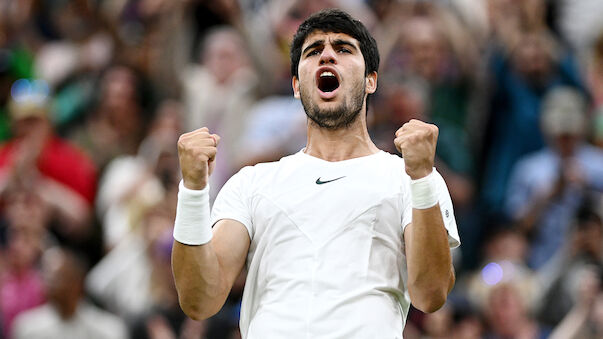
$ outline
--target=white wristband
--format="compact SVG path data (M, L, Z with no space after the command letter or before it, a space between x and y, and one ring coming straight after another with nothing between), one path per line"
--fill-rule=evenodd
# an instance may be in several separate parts
M212 231L210 217L209 194L209 183L203 190L192 190L185 187L182 180L179 185L177 209L173 234L174 239L181 243L188 245L200 245L208 243L212 237Z
M418 209L426 209L435 206L438 202L437 187L436 182L437 178L434 170L430 174L422 178L414 180L411 180L410 186L411 200L411 204L413 208Z

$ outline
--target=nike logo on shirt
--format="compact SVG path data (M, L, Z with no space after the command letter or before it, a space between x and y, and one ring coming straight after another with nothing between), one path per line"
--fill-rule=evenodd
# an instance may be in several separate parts
M344 176L341 177L329 180L322 181L320 177L316 180L316 184L320 185L323 184L335 181L346 177Z

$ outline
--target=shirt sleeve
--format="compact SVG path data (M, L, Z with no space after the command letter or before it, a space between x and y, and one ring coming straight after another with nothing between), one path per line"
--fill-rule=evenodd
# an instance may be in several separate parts
M211 221L212 225L223 219L230 219L235 220L243 224L246 228L252 240L254 231L253 227L251 211L251 191L252 167L245 167L227 181L218 194L212 208L211 215Z
M452 201L446 184L440 173L434 168L436 176L436 182L440 209L446 230L447 230L449 247L454 248L460 246L460 239L454 213ZM410 179L406 178L402 195L403 205L403 213L402 224L405 229L412 221L412 208L410 194Z

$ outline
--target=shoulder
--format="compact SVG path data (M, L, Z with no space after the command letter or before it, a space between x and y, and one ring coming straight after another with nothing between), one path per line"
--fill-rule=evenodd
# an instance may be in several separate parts
M41 332L46 328L52 327L54 323L56 323L58 319L48 304L42 305L19 314L15 319L13 327L13 333L15 338L26 338L31 336L35 333Z
M597 147L595 147L589 144L585 144L580 147L580 149L579 154L583 157L587 159L598 161L602 161L603 159L603 150Z
M401 156L384 151L381 151L376 159L379 163L379 165L382 165L395 168L396 169L400 169L404 170L405 168L405 164L404 160Z
M218 198L222 195L232 198L236 198L232 194L234 191L237 198L249 198L254 196L264 188L273 184L287 162L286 157L278 161L264 163L260 163L253 165L244 167L230 177L221 189Z
M92 305L84 302L81 306L82 315L88 319L93 319L93 322L97 328L102 329L111 333L115 333L126 334L126 326L124 322L117 316L108 312L102 310Z
M233 177L240 177L240 179L248 180L256 182L260 181L264 178L269 178L275 175L279 172L295 166L299 165L300 161L300 155L298 153L286 156L277 161L270 162L260 163L250 166L246 166L240 169Z
M585 169L594 173L601 173L603 170L603 150L593 146L587 144L582 146L581 146L578 154L579 160L581 164Z

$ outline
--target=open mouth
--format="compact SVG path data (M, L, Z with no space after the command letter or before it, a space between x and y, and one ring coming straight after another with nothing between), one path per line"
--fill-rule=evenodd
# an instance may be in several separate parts
M321 72L318 78L318 88L323 92L327 93L331 92L335 90L339 87L339 81L335 74L329 71L325 71Z

